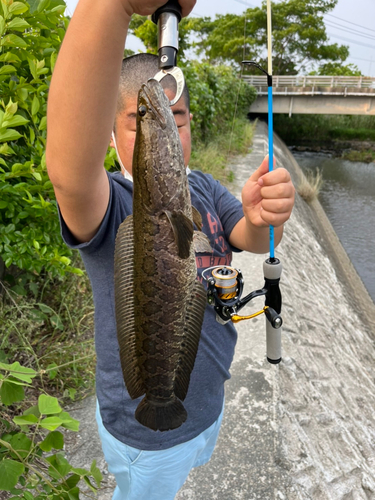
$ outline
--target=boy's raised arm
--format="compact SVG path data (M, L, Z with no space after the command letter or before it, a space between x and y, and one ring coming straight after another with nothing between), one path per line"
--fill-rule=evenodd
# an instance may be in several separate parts
M46 155L48 170L64 220L78 241L89 241L96 232L105 214L109 197L109 184L103 165L114 122L121 64L127 31L131 16L134 12L145 15L151 14L167 0L80 0L68 29L57 60L50 88L47 114L48 130ZM195 0L180 0L184 15L187 15L195 4Z

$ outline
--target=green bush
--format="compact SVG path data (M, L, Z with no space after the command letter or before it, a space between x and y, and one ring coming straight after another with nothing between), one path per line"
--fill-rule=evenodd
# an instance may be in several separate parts
M44 270L53 276L64 275L67 271L81 273L82 271L71 266L71 252L63 243L60 236L57 208L52 185L47 175L45 158L47 97L52 73L59 49L67 28L68 20L63 14L66 7L63 0L1 0L0 9L0 156L0 256L8 268L12 265L29 273L29 277ZM15 291L23 291L19 286Z
M190 61L183 68L184 73L190 93L191 104L191 111L193 115L192 128L193 142L197 143L201 142L206 143L213 139L218 134L231 132L234 117L243 117L247 115L250 106L256 98L256 92L254 88L242 82L235 71L231 67L224 65L214 66L204 62Z
M40 394L37 403L11 419L0 418L0 491L8 491L12 496L12 500L80 500L80 481L83 481L92 494L86 492L86 497L95 498L103 476L93 461L89 471L82 468L74 468L65 457L63 452L64 442L64 435L62 431L66 429L77 432L79 428L79 422L70 416L60 405L57 399L46 394ZM0 362L0 406L5 416L5 409L10 407L14 408L25 399L25 392L31 385L32 381L38 374L33 369L20 366L18 362L10 364Z

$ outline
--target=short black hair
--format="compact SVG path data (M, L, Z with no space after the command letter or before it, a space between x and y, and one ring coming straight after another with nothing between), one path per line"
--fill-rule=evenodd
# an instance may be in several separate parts
M128 96L132 97L138 94L142 84L147 82L151 78L159 71L158 62L158 56L147 53L139 53L123 59L119 85L119 90L117 104L116 116L124 110L125 104L125 100ZM167 75L161 82L162 87L176 93L176 83L173 77ZM188 109L190 109L190 98L188 88L185 82L185 85L182 96Z

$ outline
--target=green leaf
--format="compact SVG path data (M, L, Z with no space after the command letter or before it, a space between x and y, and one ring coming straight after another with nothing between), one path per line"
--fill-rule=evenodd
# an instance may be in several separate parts
M40 447L43 451L48 452L54 449L60 450L63 449L64 443L64 438L62 433L58 431L53 431L48 434L44 440L40 443L39 444Z
M10 127L15 127L27 124L30 121L20 115L14 115L11 119L7 120L2 123L2 127L6 128L12 126Z
M12 129L0 129L0 142L14 141L18 139L23 136L16 130Z
M11 456L16 459L18 458L17 454L23 458L27 456L33 445L32 440L23 433L18 433L14 435L13 435L10 441L9 442L16 453L12 453Z
M40 0L27 0L30 6L30 13L33 14L37 10L39 3Z
M24 417L26 415L32 415L36 416L39 420L40 414L38 407L35 405L36 406L32 406L26 409L23 413Z
M28 93L27 89L23 88L18 88L17 91L17 95L21 101L26 101L26 100L28 97Z
M26 48L29 46L28 45L23 39L18 36L13 34L10 34L5 36L4 37L0 42L0 46L10 46L20 48Z
M28 10L28 6L24 3L20 2L15 2L9 6L9 11L12 15L16 15L21 14L27 11Z
M50 463L51 465L48 470L49 474L53 477L57 479L63 478L71 471L72 467L66 459L59 453L46 458L46 461Z
M68 412L63 412L59 414L59 418L63 421L62 427L73 431L78 432L79 428L79 421L70 416Z
M37 10L39 14L40 13L48 8L50 4L50 0L40 0Z
M30 58L28 60L30 71L34 79L37 79L38 77L37 70L36 61Z
M64 325L59 315L52 315L50 319L52 325L56 328L62 331L64 330Z
M16 73L16 68L13 67L15 66L9 65L5 65L0 68L0 75L5 74Z
M40 173L36 172L32 172L33 177L38 181L40 182L42 181L42 177Z
M18 416L14 417L13 420L16 424L20 426L27 425L36 425L34 424L38 423L38 419L35 415L31 414L27 415Z
M13 460L7 459L3 459L0 463L0 490L10 491L11 489L15 487L17 483L20 476L24 473L25 469L24 465L21 463Z
M21 61L21 60L17 55L10 51L0 55L0 60L1 62L20 63Z
M47 118L45 115L41 120L41 121L38 128L40 131L45 130L47 127Z
M0 17L0 36L2 36L4 32L5 28L5 21L3 17L1 15Z
M76 474L78 474L82 479L85 475L86 477L89 473L89 471L83 468L72 468L71 471Z
M15 362L11 364L0 363L0 370L4 370L9 372L12 376L27 383L31 383L33 378L37 375L37 372L33 369L21 366L19 362Z
M95 494L97 490L98 489L94 487L91 482L89 478L90 477L84 476L83 479L84 481Z
M7 29L10 30L16 30L23 31L27 28L30 27L29 23L24 20L24 19L17 17L8 23L7 24Z
M79 482L81 478L80 475L76 474L72 474L69 478L65 480L65 482L70 489L75 487ZM74 469L72 469L71 472L74 472Z
M69 500L79 500L79 495L80 491L78 487L76 487L68 491Z
M63 424L63 422L59 417L53 416L55 417L48 417L42 420L40 424L41 427L48 430L53 431L55 430Z
M8 206L8 202L6 201L0 201L0 209L3 209L7 207ZM4 163L5 165L5 162Z
M38 408L41 414L46 415L58 414L62 412L62 409L59 404L57 398L49 396L43 394L39 396L38 403Z
M24 399L25 395L23 387L15 384L8 380L4 380L0 388L0 400L4 405L8 406L16 402L22 401Z
M5 111L4 120L8 120L9 118L10 117L16 113L18 108L18 104L17 103L12 101L12 99L10 99L6 107Z
M35 116L38 112L40 108L40 102L37 96L35 94L33 100L32 104L32 108L31 110L32 116Z
M91 474L93 477L99 489L102 479L103 481L103 477L101 472L97 466L96 464L96 460L94 460L91 465L90 470Z

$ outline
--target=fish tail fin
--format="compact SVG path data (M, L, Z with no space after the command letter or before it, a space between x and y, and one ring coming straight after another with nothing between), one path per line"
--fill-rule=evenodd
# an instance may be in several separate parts
M181 401L175 397L166 404L160 404L160 402L155 402L147 398L147 395L140 403L137 408L135 413L135 417L139 423L153 430L165 431L177 428L183 424L187 417L187 413Z

